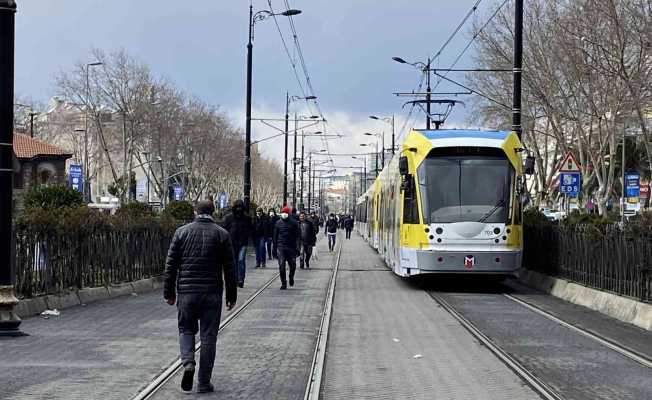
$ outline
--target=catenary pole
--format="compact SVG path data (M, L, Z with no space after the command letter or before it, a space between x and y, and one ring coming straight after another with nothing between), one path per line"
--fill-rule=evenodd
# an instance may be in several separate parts
M249 32L247 48L247 61L246 106L245 146L245 157L243 193L243 198L245 210L249 211L251 186L251 112L252 90L252 76L253 30L254 21L253 20L253 8L250 4L249 17Z
M513 95L512 126L512 130L517 134L520 139L522 135L521 114L521 93L522 63L523 35L523 0L515 0L515 23L514 46L513 75L513 85L514 91Z
M283 193L283 206L287 205L288 197L288 144L288 134L289 104L289 94L290 93L286 92L286 107L285 120L284 143L284 170Z

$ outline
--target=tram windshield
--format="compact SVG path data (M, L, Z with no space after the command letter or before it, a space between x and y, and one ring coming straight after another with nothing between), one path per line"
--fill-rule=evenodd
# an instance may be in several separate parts
M513 171L509 162L505 156L489 156L482 155L457 157L453 156L428 156L420 166L418 172L424 219L424 223L482 222L491 223L504 223L508 221L510 198L510 189Z

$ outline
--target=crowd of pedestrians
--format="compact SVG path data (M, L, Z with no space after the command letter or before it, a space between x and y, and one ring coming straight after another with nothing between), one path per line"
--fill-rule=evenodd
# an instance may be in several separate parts
M325 222L314 212L308 213L284 206L278 215L273 207L266 214L263 208L257 208L253 217L249 215L242 200L236 200L231 207L231 212L219 223L214 218L215 208L212 201L202 201L196 204L194 221L177 229L169 246L164 277L164 300L171 305L177 305L178 315L179 342L183 372L181 387L184 392L191 391L194 383L195 363L195 337L198 331L202 342L197 380L199 393L213 392L214 388L210 381L215 358L217 336L221 314L223 293L228 311L234 307L237 299L237 286L244 287L245 281L247 247L251 240L255 252L256 268L267 268L267 262L276 259L278 265L282 291L294 286L297 260L301 269L310 269L310 263L320 228L324 225L324 233L328 239L329 251L334 252L338 228L346 230L346 238L350 239L354 223L352 216L337 216L330 214Z

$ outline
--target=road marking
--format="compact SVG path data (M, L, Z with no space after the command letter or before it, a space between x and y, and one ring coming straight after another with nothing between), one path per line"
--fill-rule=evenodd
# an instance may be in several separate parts
M337 274L341 258L343 244L340 240L338 253L329 284L327 295L325 300L323 312L312 362L310 376L306 388L304 396L304 400L318 400L320 392L328 338L334 295Z
M532 311L549 319L565 327L596 341L601 344L638 363L648 368L652 368L652 360L651 360L643 355L639 354L601 336L572 324L564 321L550 313L528 302L508 294L502 294L507 298L527 308Z
M150 398L174 376L176 372L180 370L182 366L180 359L177 359L171 364L147 386L131 399L134 400L144 400ZM243 311L266 289L279 278L279 274L276 274L244 302L241 306L236 309L223 320L218 331L218 335ZM201 348L201 342L198 342L195 347L195 353Z
M466 329L476 338L480 341L495 355L505 364L520 377L538 394L547 400L563 400L563 397L556 392L532 373L506 352L499 347L488 337L479 330L473 323L458 312L447 302L440 296L434 293L427 291L428 294L443 308L450 314Z

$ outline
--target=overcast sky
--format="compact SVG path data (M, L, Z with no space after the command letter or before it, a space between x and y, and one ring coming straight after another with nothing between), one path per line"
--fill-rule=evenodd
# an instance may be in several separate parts
M96 0L18 0L16 43L16 95L45 101L56 94L52 79L58 71L68 69L79 61L92 61L88 51L94 47L109 50L124 48L133 56L150 66L153 73L167 78L186 91L222 108L236 125L244 127L246 49L249 0L203 0L185 1L159 0L118 1ZM345 134L347 138L330 142L330 151L349 150L370 139L361 133L371 130L378 132L385 128L389 144L389 130L381 123L368 119L369 114L397 115L397 134L408 112L401 105L408 99L394 97L393 91L413 91L421 76L414 68L393 62L390 57L399 56L411 61L423 60L435 54L477 0L288 0L291 8L303 10L302 14L293 18L311 80L330 131ZM284 97L286 90L292 95L302 95L273 20L257 23L254 47L253 111L256 117L280 117L284 111ZM469 40L468 31L473 21L485 21L489 11L497 6L498 0L484 0L474 15L437 60L440 67L448 67ZM460 107L453 111L447 126L467 126L468 110ZM282 156L282 140L270 140L263 149L267 155L277 158ZM293 55L292 37L287 18L279 16L279 24ZM273 134L273 130L254 123L254 138L260 138ZM472 66L472 50L456 66L461 68ZM293 111L303 114L315 113L299 101ZM255 11L268 8L267 0L253 0ZM424 116L416 111L418 120L413 119L408 125L422 128ZM284 1L272 0L272 5L277 12L285 9ZM321 144L312 142L307 147L322 148ZM442 85L437 89L447 91L454 88ZM305 80L302 71L298 69L304 88Z

